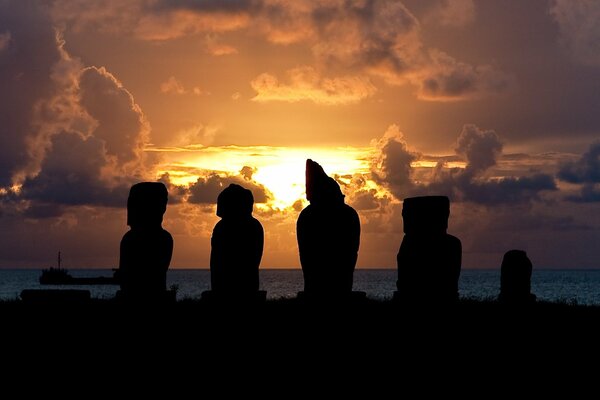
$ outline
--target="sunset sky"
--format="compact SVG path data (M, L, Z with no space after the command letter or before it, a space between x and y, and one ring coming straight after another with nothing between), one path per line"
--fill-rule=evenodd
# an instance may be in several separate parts
M256 202L254 214L266 230L262 268L300 267L294 227L300 210L308 204L304 196L304 168L307 157L317 161L339 182L349 204L359 212L362 229L358 268L394 268L402 236L402 199L416 195L443 194L452 198L449 232L463 241L463 268L499 268L503 253L514 248L526 250L536 268L600 268L600 2L593 0L411 0L398 1L188 0L0 0L0 268L43 268L52 264L61 249L65 268L117 267L120 237L127 231L125 206L129 187L139 181L160 180L168 186L170 198L163 225L174 237L172 268L208 268L211 231L218 220L214 207L218 193L231 182L252 189Z

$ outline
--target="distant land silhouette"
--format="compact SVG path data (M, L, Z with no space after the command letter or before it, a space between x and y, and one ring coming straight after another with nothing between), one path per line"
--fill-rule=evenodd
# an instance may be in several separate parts
M119 266L117 276L121 285L120 295L122 299L141 301L158 301L166 298L166 274L172 257L173 247L173 239L169 232L162 228L163 215L166 210L168 199L168 193L164 184L159 182L141 182L131 187L127 203L127 223L131 228L121 239Z
M505 253L501 265L501 288L498 300L504 303L519 304L523 304L535 302L536 296L531 293L531 286L532 264L525 251L513 249Z
M420 302L424 301L440 303L447 302L455 302L458 298L458 282L461 268L462 248L460 239L446 233L450 211L450 203L447 196L424 196L404 199L402 215L404 223L404 235L397 257L398 274L396 298L403 301Z
M259 221L252 216L254 200L252 192L237 184L231 184L218 195L216 215L222 218L214 227L211 240L210 268L211 276L211 287L213 294L223 294L235 296L256 294L259 288L259 268L263 252L264 242L264 230Z
M302 210L297 221L297 237L301 263L304 279L304 292L308 294L327 294L352 293L353 275L357 260L360 241L360 221L357 212L351 207L344 203L344 197L337 182L326 174L321 166L308 158L306 165L306 196L310 204Z

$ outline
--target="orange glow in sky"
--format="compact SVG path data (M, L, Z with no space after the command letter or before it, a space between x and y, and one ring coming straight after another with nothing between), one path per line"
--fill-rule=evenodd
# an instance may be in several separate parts
M188 185L193 183L207 171L218 171L230 175L237 175L244 166L251 166L255 171L252 176L253 180L265 186L274 196L269 205L274 208L283 209L290 207L297 201L304 198L305 190L305 164L308 157L319 162L330 176L338 175L342 181L348 180L351 175L368 173L370 165L369 156L372 151L370 147L360 148L351 147L329 148L304 148L257 146L241 147L234 146L220 147L210 147L193 146L184 148L149 148L150 152L161 152L166 162L158 172L160 174L169 173L172 183L179 185Z

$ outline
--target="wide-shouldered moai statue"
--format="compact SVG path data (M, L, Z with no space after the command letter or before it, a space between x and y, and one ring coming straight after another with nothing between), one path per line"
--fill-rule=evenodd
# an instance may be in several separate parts
M402 215L404 223L404 235L397 257L398 274L396 299L403 301L431 302L435 303L454 302L458 299L458 282L461 268L462 252L462 247L459 239L447 233L450 204L448 197L444 196L424 196L404 199Z

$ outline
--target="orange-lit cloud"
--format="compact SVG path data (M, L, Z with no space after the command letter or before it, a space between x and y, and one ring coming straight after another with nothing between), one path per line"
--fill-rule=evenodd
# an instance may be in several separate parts
M289 83L282 83L275 77L267 73L262 74L252 80L251 86L258 93L252 100L258 102L282 101L291 103L305 100L324 105L341 105L354 104L374 95L376 91L375 86L366 78L354 76L350 76L331 78L322 78L313 67L298 67L287 72Z
M198 145L203 146L209 146L213 144L216 136L220 129L220 127L216 125L210 125L196 124L192 126L184 129L174 134L171 140L171 145L177 147L181 147Z
M129 7L135 10L124 15L123 4L110 2L101 8L97 4L56 2L53 9L55 18L63 23L69 23L84 29L97 25L99 29L120 30L143 40L164 41L201 34L207 52L217 56L239 53L238 46L219 43L215 35L223 36L241 32L262 36L272 45L285 45L296 44L304 46L312 53L316 65L334 66L351 73L341 78L330 78L330 88L308 86L301 95L296 87L279 86L270 74L252 82L261 89L266 85L269 91L255 99L297 101L298 98L308 98L323 104L347 104L370 95L374 89L359 78L352 78L353 82L348 82L348 76L363 76L367 74L383 77L388 84L397 85L411 84L417 86L419 98L431 101L454 101L476 98L504 91L510 87L511 78L496 67L489 65L472 65L456 59L440 50L425 46L421 37L421 23L400 1L380 0L364 2L350 2L335 0L324 2L300 2L285 0L249 0L236 2L198 2L186 1L174 3L163 1ZM433 12L440 23L448 25L463 25L474 19L474 6L471 0L462 0L455 2L445 2ZM332 100L335 96L326 96L322 91L347 92L341 99ZM345 90L339 87L351 86Z
M205 39L205 44L207 53L216 56L223 56L230 55L238 53L238 49L233 46L219 42L217 36L208 34Z
M247 15L242 13L240 14L223 13L218 11L205 13L188 10L169 10L171 11L143 15L138 22L134 31L135 35L144 40L161 41L170 40L189 35L208 32L222 32L238 30L248 25L249 19Z
M177 80L174 76L170 76L165 82L161 83L160 88L161 93L173 94L177 94L181 95L186 93L186 91L181 82Z
M190 90L186 89L183 85L178 79L171 75L168 79L160 84L160 92L164 94L173 94L177 95L192 94L196 95L211 94L198 87L194 87Z

